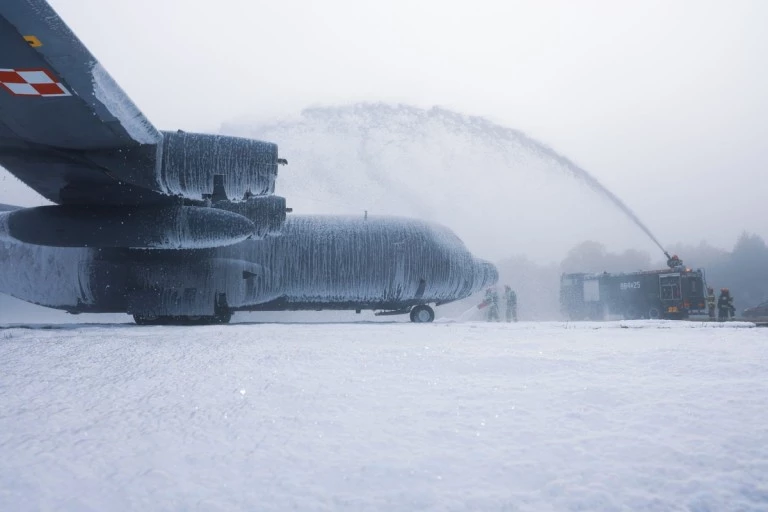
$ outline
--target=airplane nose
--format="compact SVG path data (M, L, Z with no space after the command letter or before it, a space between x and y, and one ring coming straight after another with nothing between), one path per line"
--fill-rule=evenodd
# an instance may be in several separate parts
M491 263L487 261L479 259L475 259L475 274L473 292L479 291L489 286L495 285L498 281L499 277L497 268Z

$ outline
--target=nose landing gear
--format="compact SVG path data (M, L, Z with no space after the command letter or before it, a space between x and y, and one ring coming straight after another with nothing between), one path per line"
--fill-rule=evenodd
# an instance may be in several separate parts
M433 321L435 316L434 310L430 306L426 305L417 305L411 309L410 314L410 320L415 323L428 323Z
M423 304L410 307L406 307L401 309L393 310L378 311L374 313L377 316L389 316L410 314L410 320L415 323L428 323L433 321L435 317L434 309L427 305Z

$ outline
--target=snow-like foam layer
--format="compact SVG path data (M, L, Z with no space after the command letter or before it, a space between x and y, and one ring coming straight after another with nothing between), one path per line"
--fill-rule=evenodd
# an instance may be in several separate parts
M434 321L441 323L465 323L479 325L497 325L504 329L513 330L543 330L555 329L578 330L614 329L669 329L673 330L688 329L728 329L753 328L757 326L754 322L739 321L718 322L710 321L699 321L693 320L689 321L671 320L628 320L600 322L596 321L580 321L520 322L511 324L501 323L491 323L467 320L461 317L457 318L442 317Z
M15 240L10 236L9 225L9 217L11 212L2 212L0 215L0 242L14 242Z
M587 329L478 323L431 325L271 325L192 328L92 328L57 331L12 329L0 331L0 510L427 510L593 510L763 510L768 499L765 483L767 452L768 345L761 329Z
M103 67L100 63L96 62L92 69L92 79L94 95L120 123L129 135L137 142L144 144L156 144L162 139L158 131L154 128Z
M73 308L79 304L92 304L94 300L94 292L91 287L90 275L93 258L92 250L80 248L55 248L5 241L0 234L0 261L3 271L0 271L0 293L4 293L29 302L52 307ZM3 229L3 225L2 214L0 218L0 233Z

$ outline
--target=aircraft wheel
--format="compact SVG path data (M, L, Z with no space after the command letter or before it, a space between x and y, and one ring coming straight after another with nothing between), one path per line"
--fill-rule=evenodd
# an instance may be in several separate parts
M413 308L410 312L410 318L412 322L417 323L428 323L433 321L435 316L434 311L430 306L426 305L418 305Z
M217 324L226 324L230 322L232 316L232 312L227 305L227 301L226 294L222 293L218 294L214 305L214 310L213 321L210 323Z
M230 322L232 315L230 311L216 313L216 316L146 316L134 315L134 320L137 325L162 325L185 326L211 325L220 324L226 324Z
M230 321L232 316L232 312L228 310L224 312L219 312L214 316L215 322L213 323L222 324L228 324Z
M165 322L165 317L159 316L143 316L134 314L133 316L134 320L137 325L161 325Z

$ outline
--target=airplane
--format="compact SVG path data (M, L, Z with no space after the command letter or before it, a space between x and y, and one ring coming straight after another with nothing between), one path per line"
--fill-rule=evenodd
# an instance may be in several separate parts
M433 322L435 307L464 298L497 282L498 272L492 264L473 256L454 232L437 224L402 217L294 215L274 190L279 165L286 164L274 143L220 135L157 130L45 0L4 0L0 5L0 165L49 201L51 205L28 208L0 204L0 291L28 302L73 313L128 313L140 325L226 324L236 311L333 310L373 310L382 315L408 315L416 323Z

